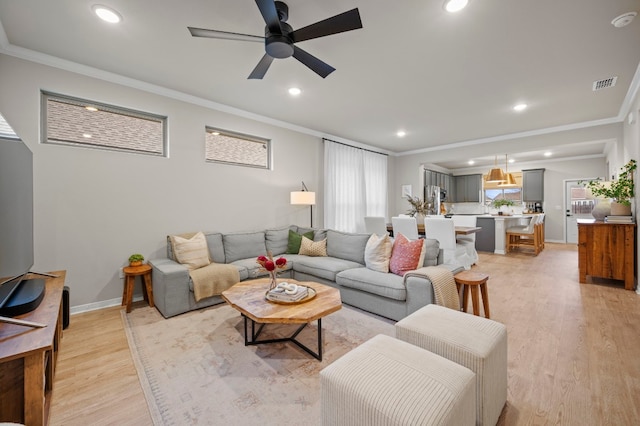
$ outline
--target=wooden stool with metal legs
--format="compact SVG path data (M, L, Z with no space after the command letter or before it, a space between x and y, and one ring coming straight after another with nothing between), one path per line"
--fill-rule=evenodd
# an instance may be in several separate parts
M479 307L479 289L482 296L483 307L486 318L490 318L489 298L488 297L487 282L490 276L484 273L468 270L466 270L455 275L454 277L459 294L461 286L462 288L462 308L465 313L467 311L469 290L471 290L471 295L474 315L480 316Z

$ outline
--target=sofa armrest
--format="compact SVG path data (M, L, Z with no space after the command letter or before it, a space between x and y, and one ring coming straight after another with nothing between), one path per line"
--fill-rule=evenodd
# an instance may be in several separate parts
M185 311L185 306L189 307L189 282L190 278L188 269L184 266L174 261L167 258L149 260L149 264L152 268L152 279L154 303L158 309L165 318L176 315Z
M410 275L405 278L406 293L407 315L408 315L429 304L435 303L435 297L433 287L431 282L428 278L424 276Z

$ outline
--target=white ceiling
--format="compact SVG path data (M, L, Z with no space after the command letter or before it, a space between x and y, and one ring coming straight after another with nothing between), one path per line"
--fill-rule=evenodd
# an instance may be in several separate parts
M640 17L624 28L615 28L610 21L622 13L640 10L640 0L471 0L467 9L455 15L443 11L443 0L403 0L396 2L376 0L289 0L289 25L299 28L358 6L362 19L362 29L299 43L300 47L338 69L324 80L292 58L275 60L263 80L246 79L265 51L260 43L190 37L190 26L263 36L264 22L253 0L192 0L184 3L172 0L24 0L0 0L0 52L18 55L46 54L310 129L340 140L348 140L397 153L523 134L543 133L550 128L568 128L623 121L627 112L629 98L638 87L640 55ZM586 140L582 143L556 147L554 157L602 154L606 142ZM105 24L93 15L90 7L97 2L115 8L125 19L118 25ZM616 86L593 93L593 81L618 76ZM493 163L494 154L504 155L504 148L494 152L487 143L485 156L476 157L476 165ZM438 164L451 169L464 167L467 159L458 154ZM510 107L519 102L530 104L526 112L514 113ZM302 95L294 99L286 93L290 86L302 88ZM528 150L521 158L539 156L540 152ZM394 135L401 128L408 133L403 139ZM518 155L516 146L509 154Z

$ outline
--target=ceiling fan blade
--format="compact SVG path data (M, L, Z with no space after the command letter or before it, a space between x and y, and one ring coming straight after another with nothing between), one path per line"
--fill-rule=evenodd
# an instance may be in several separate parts
M294 45L294 50L293 57L315 72L323 78L325 78L336 69L317 58L305 51Z
M359 12L357 8L348 11L343 13L296 30L290 33L289 36L294 42L298 42L321 37L348 31L363 28Z
M192 27L188 27L189 30L192 36L197 37L224 39L244 41L261 42L265 42L265 37L257 36L246 34L237 33L206 29Z
M280 24L280 20L276 9L274 0L255 0L257 5L270 32L274 34L282 34L282 30Z
M272 56L265 54L251 73L247 79L262 79L266 73L270 66L273 60Z

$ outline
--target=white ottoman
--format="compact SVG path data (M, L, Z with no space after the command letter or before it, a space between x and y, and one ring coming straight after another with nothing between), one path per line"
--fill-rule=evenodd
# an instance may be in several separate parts
M507 400L507 331L503 324L484 318L431 304L420 309L395 324L396 338L418 346L464 366L476 373L477 399L477 425L495 425Z
M332 363L320 372L321 384L321 417L323 425L445 425L458 426L475 424L475 411L476 392L475 375L469 369L418 347L385 335L377 335Z

